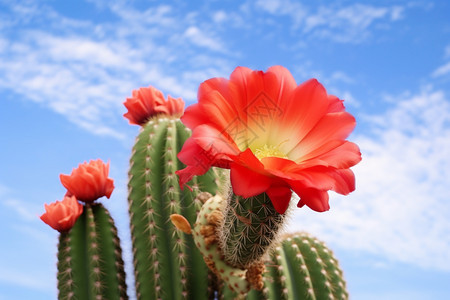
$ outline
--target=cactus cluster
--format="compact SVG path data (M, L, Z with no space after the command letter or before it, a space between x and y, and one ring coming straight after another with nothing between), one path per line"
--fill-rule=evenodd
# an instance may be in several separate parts
M256 264L245 270L229 265L222 254L218 237L214 231L220 231L217 225L223 222L223 208L226 202L222 197L217 195L212 198L210 194L207 200L204 204L198 216L192 232L197 246L208 265L220 281L220 286L216 293L220 299L235 299L239 298L248 300L271 299L349 299L343 274L331 250L321 241L307 233L303 232L292 234L285 234L273 247L264 258L261 264ZM206 195L199 195L200 199Z
M59 299L77 299L81 300L90 299L114 299L123 300L128 299L125 279L124 264L122 258L122 253L116 227L107 209L100 203L85 205L82 213L71 230L60 234L58 250L58 281Z
M308 179L302 179L301 186L285 174L282 179L261 169L255 178L246 178L236 173L261 168L263 161L279 162L287 157L279 156L281 152L264 144L258 145L267 151L245 162L245 157L252 156L249 149L234 157L229 150L216 148L212 144L198 146L195 139L201 139L180 121L184 106L182 100L169 97L166 102L161 92L153 88L142 88L133 92L133 97L124 102L129 111L125 115L131 123L142 126L131 152L128 187L128 203L136 296L138 300L183 299L201 300L206 299L348 299L346 285L336 259L324 243L306 233L282 235L292 191L285 181L295 186L305 199L319 192L312 186L305 186ZM50 211L41 217L46 223L61 232L58 251L58 299L128 299L124 268L120 243L113 220L103 205L95 201L98 197L109 196L114 188L112 179L106 177L110 167L99 160L79 167L71 176L62 175L63 184L68 188L68 201L47 207ZM244 197L242 191L235 195L236 178L252 183L257 186L255 195ZM209 150L202 158L193 154L203 146ZM230 177L213 165L231 169ZM310 207L322 209L321 203L305 203ZM181 161L192 162L199 157L198 165L193 166ZM185 151L184 144L190 144L192 148ZM214 83L203 91L205 96ZM244 166L230 167L233 162ZM338 109L337 104L333 102L333 109ZM180 153L184 151L183 158L180 162ZM220 149L229 154L220 154ZM205 130L204 134L215 134ZM78 201L85 202L83 206Z

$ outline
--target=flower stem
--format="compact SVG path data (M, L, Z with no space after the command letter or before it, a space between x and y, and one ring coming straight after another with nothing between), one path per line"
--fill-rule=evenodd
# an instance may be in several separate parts
M264 255L277 239L278 233L282 227L285 219L285 214L279 214L275 209L268 195L264 193L250 198L244 198L230 193L224 212L225 217L219 232L219 237L220 248L224 256L224 260L230 265L237 268L245 269L254 264L260 262Z

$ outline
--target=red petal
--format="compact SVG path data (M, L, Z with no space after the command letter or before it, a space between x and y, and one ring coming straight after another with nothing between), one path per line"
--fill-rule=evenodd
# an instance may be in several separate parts
M195 129L193 135L185 141L182 149L177 156L187 167L182 170L175 172L179 177L180 186L182 187L195 176L205 174L209 169L213 165L224 167L228 167L230 160L224 153L229 153L234 155L238 150L233 151L229 143L224 142L219 138L216 137L221 134L214 129L207 126L200 126ZM199 135L199 139L195 137Z
M231 182L235 194L247 198L258 195L264 192L269 188L271 184L271 180L267 176L256 173L248 169L237 164L231 164L231 170L230 174Z
M49 205L45 204L46 212L39 218L43 221L56 230L61 232L66 231L72 228L74 224L77 219L81 214L83 210L83 206L73 197L66 197L61 201L57 201Z
M124 117L129 119L130 124L143 125L152 117L158 113L162 113L171 116L178 117L183 114L184 107L184 103L181 98L175 99L169 96L167 101L165 101L162 92L151 86L147 88L141 88L137 90L133 90L131 98L127 98L124 104L128 111L128 112L124 114Z
M284 146L288 152L300 141L301 141L326 113L329 104L326 92L322 85L317 80L313 79L301 84L293 91L289 100L285 102L283 108L281 106L283 117L277 126L278 128L278 138L280 141L285 143Z
M297 205L299 207L306 205L313 210L319 212L323 212L329 210L329 201L328 203L329 198L328 193L325 191L318 190L313 188L304 188L296 186L292 186L294 191L301 198Z
M356 122L353 116L346 112L342 112L338 113L326 114L317 124L288 154L292 160L299 162L307 157L314 157L322 154L317 150L327 143L333 140L344 140L349 135L356 125Z
M65 186L68 191L68 194L73 195L80 201L91 202L101 197L106 196L109 198L114 188L114 184L112 179L108 177L109 163L105 164L99 159L95 161L92 160L88 163L79 164L78 168L72 170L71 176L62 174L60 176L61 183Z
M290 187L279 186L277 187L273 187L269 188L266 192L270 199L276 211L281 214L284 214L288 207L291 199L292 193Z
M207 125L202 125L195 128L191 137L201 148L209 153L214 157L218 155L222 156L236 156L241 152L235 143L227 134Z
M307 161L303 161L302 164L306 167L317 165L331 166L332 167L342 169L349 168L355 165L361 161L361 153L358 146L351 142L345 141L341 142L337 141L333 141L326 144L322 149L318 149L302 159L308 159ZM311 159L310 160L308 156L319 153L324 153L318 155ZM333 144L338 144L339 146L333 148ZM331 148L331 150L327 149Z
M341 100L337 97L333 95L328 95L329 105L328 109L328 113L337 112L341 112L345 110L345 106L343 104L343 100Z
M293 187L292 182L297 187L297 191L300 187L311 188L322 190L332 190L338 193L345 195L349 193L355 189L355 180L353 172L348 169L337 169L318 166L313 168L304 169L297 173L292 172L285 176L286 179Z
M192 129L199 125L203 124L208 123L208 117L207 113L203 112L199 106L198 102L197 104L190 105L190 106L186 108L184 115L180 118L184 125L185 125L189 128Z
M208 170L208 168L204 168L204 167L200 165L197 165L193 166L188 166L185 168L181 170L176 171L175 173L179 176L179 180L180 188L183 189L184 185L188 183L194 176L197 176L205 174Z
M230 75L230 80L235 88L235 94L232 99L236 108L238 117L247 127L249 131L247 135L253 138L248 140L256 140L261 144L267 144L272 137L278 134L277 129L273 124L277 124L283 116L283 107L287 103L292 92L296 87L295 81L288 70L280 66L270 68L267 72L257 71L252 71L247 68L239 67Z
M355 190L355 177L353 171L349 169L337 169L339 170L330 171L328 174L333 177L334 181L334 185L331 190L343 195L346 195Z
M250 149L247 149L246 151L240 154L237 162L230 165L230 173L231 183L234 193L246 198L260 194L266 191L272 183L272 179L263 173L264 169L261 163L252 153Z

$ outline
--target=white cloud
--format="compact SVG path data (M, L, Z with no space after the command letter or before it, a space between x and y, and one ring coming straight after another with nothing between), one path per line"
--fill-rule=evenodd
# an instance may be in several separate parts
M353 78L352 78L344 72L342 71L334 71L330 76L330 80L336 82L340 82L344 83L351 84L355 82Z
M372 27L378 22L385 24L402 19L404 12L404 7L400 6L376 6L364 4L338 5L334 4L318 6L317 10L311 7L287 0L260 0L256 2L256 7L276 16L289 16L292 21L292 25L295 31L301 29L303 33L313 38L321 38L330 39L336 42L347 43L357 43L366 40L371 34Z
M371 129L367 134L354 138L361 148L364 160L354 168L357 180L357 190L348 196L333 196L330 202L331 211L321 214L311 212L306 209L297 212L291 230L307 230L340 247L356 251L365 251L383 257L388 260L404 262L427 268L449 270L450 250L450 206L448 189L450 182L450 101L443 92L427 88L417 95L397 101L393 108L383 114L367 117L366 121Z
M212 14L213 21L217 23L221 23L227 20L228 16L226 12L222 10L220 10Z
M450 73L450 62L447 62L447 63L439 67L435 70L433 71L432 76L434 77L438 77L443 76L449 73Z
M255 4L257 8L259 8L266 12L274 15L289 16L292 20L295 28L302 23L308 12L306 8L300 3L287 0L258 0Z
M401 19L405 16L403 14L404 12L404 8L400 6L393 6L390 11L390 16L392 21L396 21Z
M125 110L122 103L132 90L144 86L152 85L176 97L186 97L190 100L195 98L197 87L199 83L198 76L189 76L189 74L208 73L222 73L224 58L217 54L226 52L223 42L215 36L213 31L202 26L198 22L167 5L161 5L143 10L138 10L124 4L95 1L99 9L107 9L116 16L115 21L96 23L89 21L72 20L58 13L49 6L35 4L28 10L26 3L7 3L7 7L16 14L15 18L6 18L6 23L10 30L14 29L14 36L8 36L6 31L0 34L0 75L3 79L0 83L0 89L13 92L22 98L38 102L58 113L66 116L69 121L95 134L106 135L121 139L125 136L117 124L127 124L121 117ZM29 26L42 23L46 23L46 27L38 26ZM197 46L208 51L198 51ZM184 64L184 71L179 65ZM184 60L187 55L190 59Z
M2 26L9 30L0 32L0 88L14 93L22 98L37 102L64 116L76 125L93 133L121 139L125 136L120 125L124 108L122 103L132 90L141 86L152 85L175 97L181 96L189 102L196 98L198 83L212 76L227 76L235 65L234 61L239 55L225 40L228 27L248 32L254 30L255 26L247 21L250 16L258 25L261 21L261 15L254 11L255 5L244 3L238 11L218 10L209 19L202 18L204 8L198 7L193 11L185 11L177 7L164 4L142 9L135 8L122 2L111 2L96 0L93 5L100 11L106 10L114 16L110 21L100 23L94 20L81 20L68 18L44 3L6 2L6 8L13 12L14 18L7 13L0 14ZM343 7L322 7L315 11L297 2L287 0L273 1L261 1L255 3L258 10L278 16L288 16L294 28L302 26L304 32L315 38L329 37L342 42L356 42L366 35L369 27L378 20L386 21L398 19L402 11L401 7L377 7L366 5L355 5ZM8 32L14 32L14 36L8 36ZM342 81L349 80L341 76Z
M397 6L391 7L379 7L362 4L354 4L349 6L336 8L337 7L325 6L319 7L318 11L308 16L305 21L304 31L309 32L317 37L330 38L338 42L359 42L367 38L370 34L369 28L377 21L388 22L399 20L403 11L401 7Z
M288 0L280 0L276 1L270 0L258 0L255 5L260 8L269 13L273 14L290 15L293 17L300 17L306 14L305 10L301 4L297 2L295 2Z
M62 62L67 61L90 61L95 64L105 67L119 67L128 66L132 63L118 51L121 51L119 49L115 49L114 45L108 45L103 42L98 42L84 38L76 37L67 37L43 36L40 33L40 37L37 38L39 47L45 47L49 50L48 55L53 57L58 61Z
M206 48L211 50L220 52L224 50L224 47L220 41L209 36L204 32L197 27L195 26L189 26L184 33L184 35L189 41L195 45Z

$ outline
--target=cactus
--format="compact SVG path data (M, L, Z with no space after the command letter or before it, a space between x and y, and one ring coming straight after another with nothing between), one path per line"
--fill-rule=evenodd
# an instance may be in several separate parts
M194 227L193 234L196 245L202 254L210 269L233 291L240 295L244 295L250 290L250 285L246 278L246 271L231 266L221 258L221 253L216 236L216 226L221 222L222 216L221 211L224 202L222 197L218 196L205 195L205 198L209 198L204 204L197 217Z
M102 204L93 203L85 205L82 213L70 231L61 232L59 240L58 253L58 288L59 292L58 299L77 299L81 300L100 299L127 299L124 267L120 243L114 223L109 213Z
M184 167L177 158L177 154L185 141L190 135L190 131L176 118L157 115L151 119L143 126L134 146L130 161L129 180L129 208L134 260L136 289L137 299L201 299L212 298L214 293L212 277L200 253L195 246L192 236L184 235L170 224L169 215L174 214L184 215L191 224L195 223L196 216L203 203L199 200L194 200L198 190L205 191L215 194L217 189L217 177L214 170L210 170L207 174L197 177L193 183L193 191L188 189L180 190L177 177L174 172Z
M306 233L305 232L286 235L282 242L271 252L270 257L266 262L266 271L263 276L264 282L264 288L260 291L253 290L249 292L245 299L249 300L272 299L288 300L291 299L348 299L348 293L346 289L346 283L343 277L343 273L339 266L337 261L332 252L324 243ZM233 299L237 296L225 285L221 293L223 299Z
M201 194L199 197L209 198L203 206L198 216L192 232L197 246L204 257L207 264L220 280L221 285L217 292L220 299L246 299L250 300L267 299L348 299L345 282L337 261L330 250L326 247L324 243L306 233L286 234L280 243L275 244L269 255L265 256L264 263L244 270L230 266L222 255L217 234L218 226L222 221L223 217L222 213L223 207L228 202L220 196L214 196ZM187 225L180 220L173 224L190 235L191 230L186 230Z
M312 80L295 89L289 84L282 84L289 77L281 66L269 69L270 76L238 67L230 80L214 79L202 84L199 90L200 102L186 113L184 120L194 131L194 136L183 146L192 133L178 120L184 111L184 101L169 96L166 102L161 92L152 87L139 89L124 103L128 110L124 116L133 124L142 126L131 154L128 187L128 203L137 299L250 299L347 299L348 295L342 273L331 251L320 241L304 233L280 237L293 191L300 196L299 207L306 205L319 212L329 209L327 191L331 189L345 195L354 189L353 173L347 169L359 161L361 155L355 144L332 140L327 146L336 146L337 150L321 148L324 153L310 149L299 156L300 147L290 149L290 157L285 150L288 135L277 135L280 129L294 130L297 124L307 137L305 144L314 145L309 139L318 139L317 146L322 145L322 127L331 127L323 115L338 116L343 128L351 128L353 119L344 114L333 114L344 109L339 99L329 96L320 89L321 102L314 98L318 113L317 120L325 120L323 126L301 126L290 109L288 118L281 118L283 111L271 116L270 122L257 123L252 114L268 103L267 92L279 91L273 87L280 83L279 92L273 95L284 101L308 101L309 88L316 89L318 83ZM110 166L98 160L83 164L69 176L61 174L61 182L69 190L63 201L47 206L42 220L61 233L58 254L58 279L59 299L127 299L124 268L117 231L107 210L95 200L103 196L109 197L114 187L112 179L106 177ZM306 90L304 96L294 94L291 98L281 93L286 85L286 92ZM229 195L224 197L223 190L225 177L229 178ZM261 128L274 123L273 117L280 118L281 127ZM215 166L231 170L228 177ZM179 182L183 187L189 180L192 188L181 188ZM284 103L284 108L290 108L292 104ZM86 202L83 207L77 200ZM258 114L258 118L269 116Z
M219 230L219 243L226 261L230 265L238 268L245 269L256 263L257 264L262 258L276 239L285 219L285 214L281 214L276 211L272 203L266 193L245 199L230 192L224 212L225 218Z

